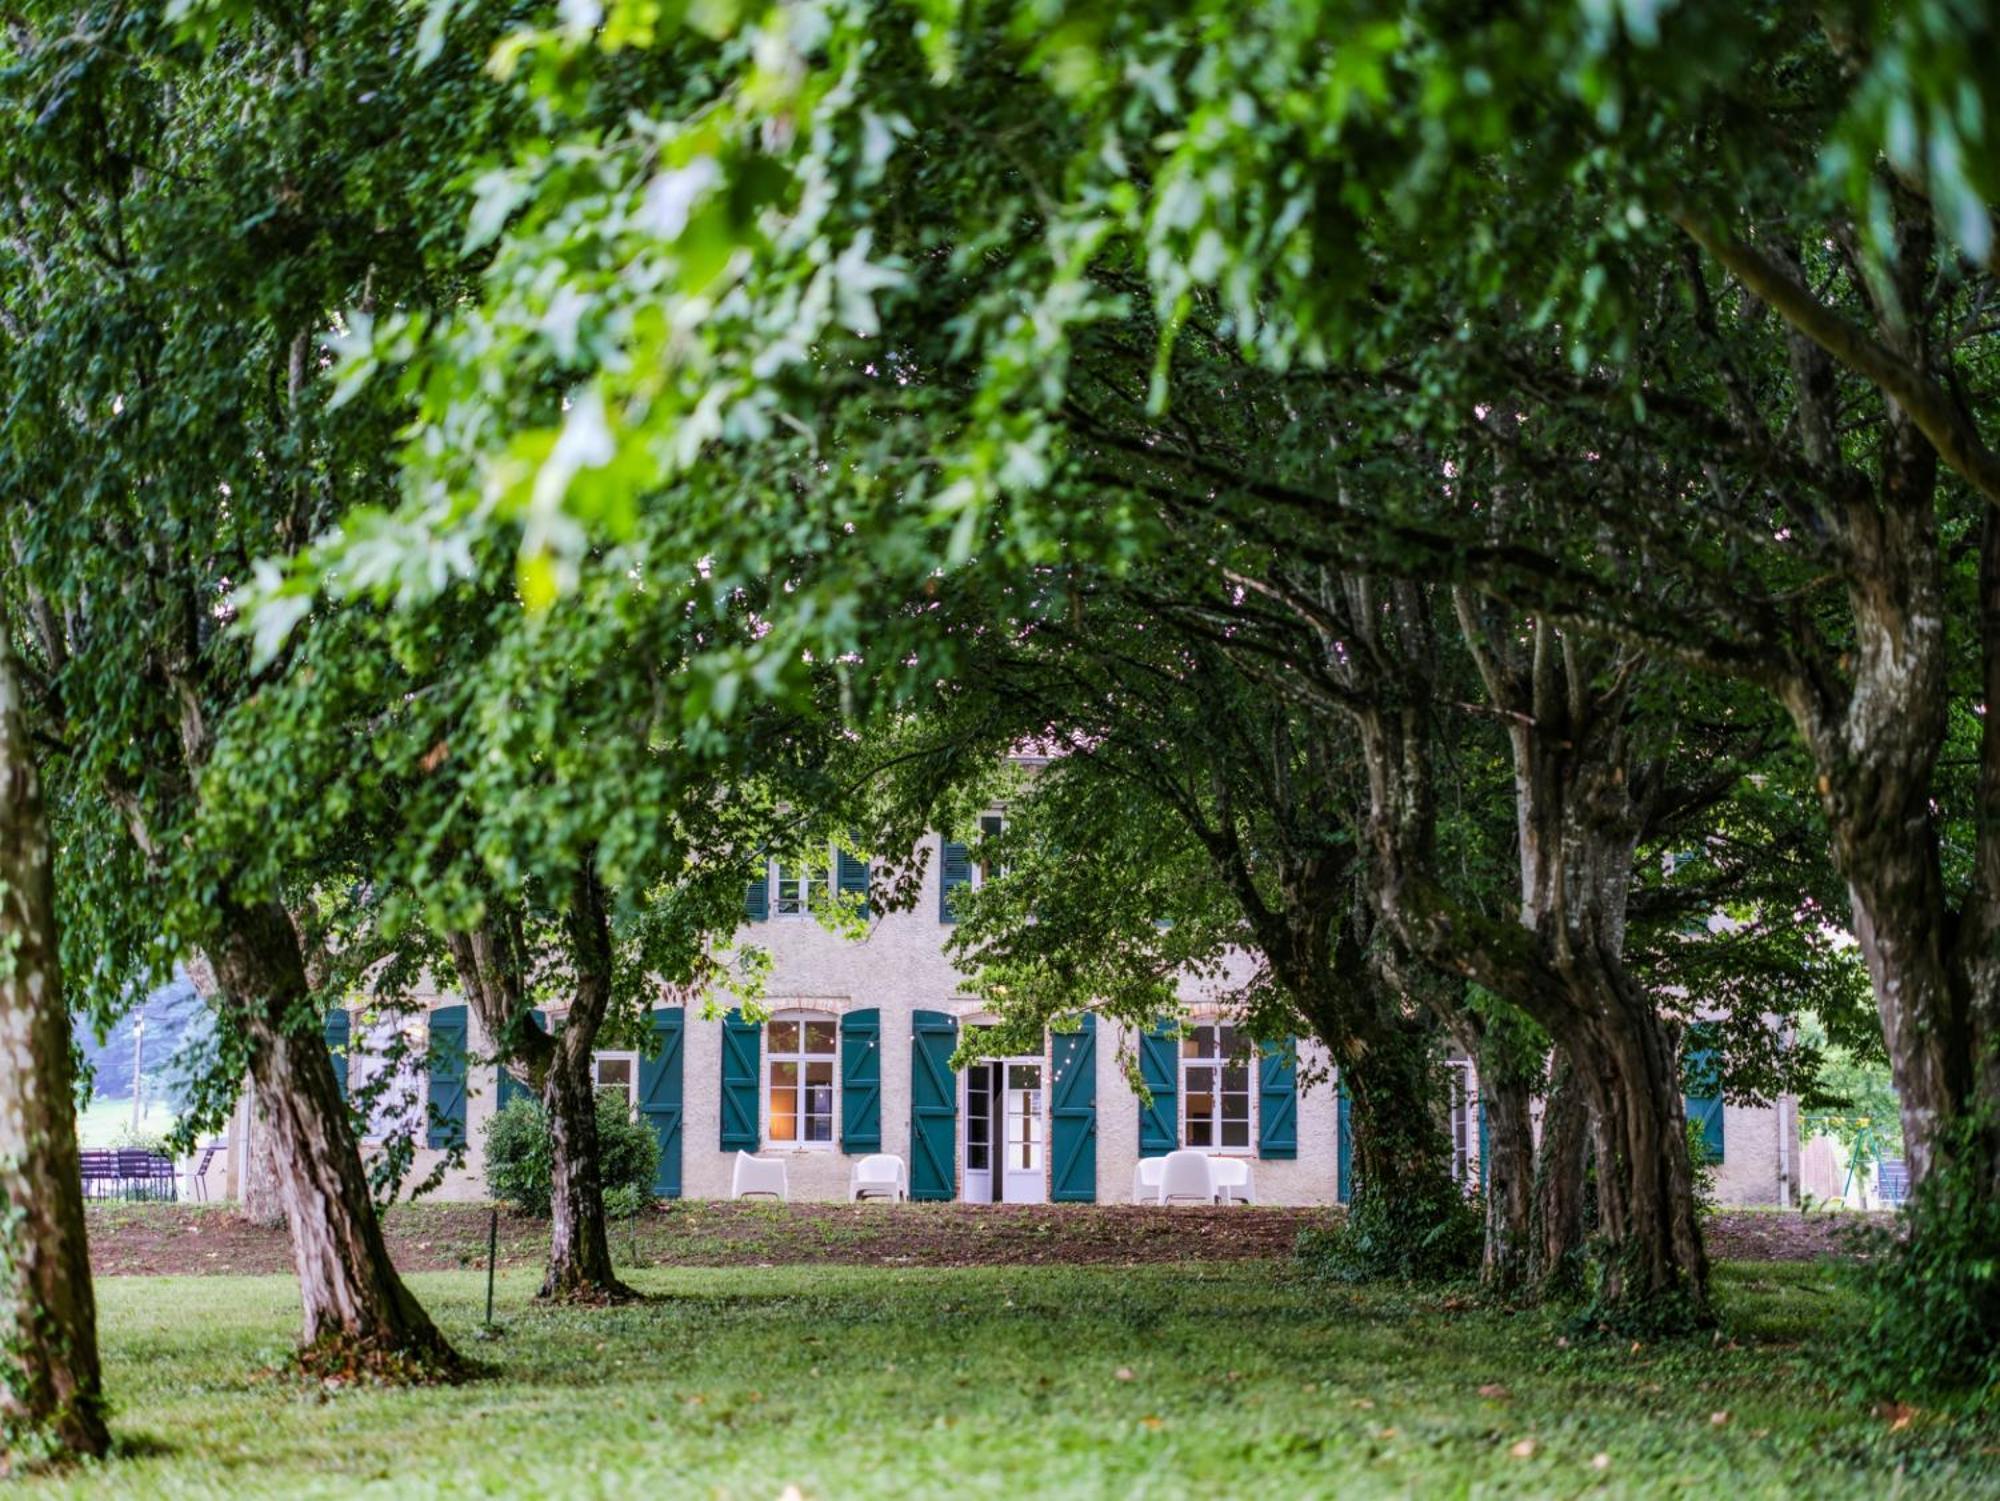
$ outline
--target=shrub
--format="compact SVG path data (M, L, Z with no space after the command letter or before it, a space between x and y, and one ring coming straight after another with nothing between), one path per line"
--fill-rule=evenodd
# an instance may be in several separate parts
M547 1217L551 1211L552 1151L545 1116L539 1101L519 1095L491 1117L484 1128L486 1185L490 1195L533 1217ZM596 1112L602 1180L608 1211L615 1202L628 1214L650 1199L658 1164L658 1143L647 1124L632 1120L625 1098L612 1092L598 1095Z
M1926 1392L1966 1391L1978 1395L2000 1395L2000 1206L1981 1179L1976 1123L1967 1122L1914 1191L1894 1229L1867 1227L1851 1234L1850 1249L1857 1253L1844 1272L1868 1298L1869 1316L1848 1327L1835 1352L1837 1366L1862 1396L1897 1397Z
M1313 1274L1342 1282L1393 1281L1415 1284L1456 1282L1476 1273L1482 1255L1484 1228L1479 1202L1463 1193L1448 1177L1428 1192L1370 1193L1365 1184L1358 1186L1342 1223L1300 1232L1295 1255Z
M1717 1163L1708 1150L1703 1129L1698 1121L1690 1120L1685 1123L1687 1149L1692 1172L1692 1194L1697 1215L1704 1219L1713 1215L1718 1207L1716 1196Z

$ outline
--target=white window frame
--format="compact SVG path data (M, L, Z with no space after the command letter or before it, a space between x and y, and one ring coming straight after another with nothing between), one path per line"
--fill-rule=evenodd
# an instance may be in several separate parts
M1234 1024L1219 1016L1194 1019L1186 1024L1187 1034L1198 1039L1203 1028L1212 1031L1216 1049L1213 1054L1188 1056L1183 1038L1177 1052L1179 1093L1179 1138L1183 1148L1227 1156L1254 1156L1257 1148L1257 1094L1254 1060L1246 1055L1241 1063L1245 1076L1243 1125L1245 1139L1242 1145L1222 1146L1223 1127L1232 1119L1224 1114L1221 1072L1233 1062L1222 1046L1222 1029L1235 1030ZM1190 1103L1195 1092L1189 1083L1190 1070L1211 1070L1214 1076L1212 1087L1207 1091L1216 1104L1208 1118L1212 1142L1204 1146L1192 1142Z
M833 849L829 846L817 864L771 860L770 865L769 911L773 918L795 919L812 917L815 887L823 900L830 901L836 896L836 869ZM785 905L788 876L798 884L797 909L788 910Z
M370 1086L387 1062L375 1051L375 1041L393 1031L401 1031L408 1040L401 1083L402 1125L418 1146L423 1146L427 1120L428 1083L425 1065L429 1040L429 1012L419 1009L360 1011L351 1014L349 1053L344 1061L349 1097ZM375 1102L363 1124L362 1143L380 1144L396 1133L388 1099Z
M1477 1155L1475 1138L1476 1100L1469 1060L1449 1060L1450 1091L1449 1106L1449 1130L1452 1152L1452 1177L1462 1189L1470 1187Z
M1004 810L988 810L980 815L976 821L977 837L981 841L990 836L1004 831L1006 819ZM991 876L1005 876L1005 868L990 869L986 860L969 859L969 885L976 890L984 886Z
M829 1152L838 1150L840 1107L840 1052L839 1019L836 1013L806 1009L791 1009L773 1013L765 1023L759 1101L763 1138L774 1151ZM807 1118L807 1092L811 1087L806 1076L808 1064L816 1062L830 1063L828 1138L820 1142L802 1139L778 1140L770 1105L776 1064L787 1063L797 1065L798 1074L793 1086L797 1106L793 1118L803 1131ZM831 1024L834 1035L830 1053L805 1052L806 1023ZM775 1046L771 1030L773 1024L794 1023L800 1027L800 1042L798 1050L781 1052Z
M603 1089L614 1087L602 1084L599 1079L599 1065L605 1062L622 1061L629 1065L628 1083L626 1089L628 1112L636 1112L639 1086L639 1053L635 1051L608 1050L594 1052L592 1056L592 1091L594 1096Z

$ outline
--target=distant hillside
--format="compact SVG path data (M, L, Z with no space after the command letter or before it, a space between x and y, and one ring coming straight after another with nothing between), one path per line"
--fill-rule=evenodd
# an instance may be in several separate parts
M142 1065L148 1097L179 1100L186 1051L206 1041L213 1029L213 1019L186 977L178 975L174 981L149 993L143 1002L120 1020L101 1044L86 1022L76 1023L75 1037L93 1077L94 1094L100 1098L129 1100L132 1096L135 1026L142 1015L145 1022Z

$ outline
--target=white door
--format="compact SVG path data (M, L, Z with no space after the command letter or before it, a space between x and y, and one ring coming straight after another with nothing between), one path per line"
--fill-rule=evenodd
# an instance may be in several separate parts
M994 1144L993 1121L994 1076L1000 1064L983 1061L969 1065L964 1074L965 1101L962 1116L965 1122L962 1199L971 1203L993 1203L993 1159Z
M1010 1203L1042 1203L1045 1198L1045 1129L1042 1086L1043 1066L1039 1060L1029 1061L1010 1060L1005 1063L1003 1201Z

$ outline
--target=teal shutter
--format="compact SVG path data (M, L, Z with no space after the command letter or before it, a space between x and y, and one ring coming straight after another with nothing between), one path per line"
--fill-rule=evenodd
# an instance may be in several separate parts
M859 899L861 916L869 916L868 904L870 867L868 861L852 856L842 848L836 852L836 883L839 894L844 897L855 897Z
M956 1079L949 1062L957 1041L957 1023L948 1014L918 1009L912 1013L911 1142L910 1196L914 1200L949 1201L956 1195Z
M1078 1032L1052 1034L1053 1082L1051 1093L1051 1199L1056 1202L1094 1202L1096 1197L1096 1111L1095 1014L1084 1013Z
M466 1107L467 1073L466 1042L467 1012L463 1005L434 1009L429 1016L427 1146L440 1149L462 1145L466 1138Z
M746 885L744 912L746 920L754 922L766 921L769 917L769 873L768 862L759 862L759 876Z
M1691 1093L1684 1097L1687 1118L1701 1129L1703 1147L1710 1163L1719 1164L1724 1161L1724 1104L1715 1057L1709 1049L1698 1049L1689 1054L1685 1071L1688 1084L1703 1093Z
M881 1151L881 1064L879 1011L873 1008L845 1014L840 1022L841 1092L841 1150L853 1156Z
M678 1199L682 1191L682 1163L684 1007L656 1008L651 1012L652 1029L658 1045L656 1056L640 1058L638 1078L638 1107L641 1118L649 1125L659 1146L659 1159L652 1190L655 1198Z
M1337 1131L1336 1198L1342 1204L1350 1203L1353 1193L1353 1151L1354 1145L1351 1098L1343 1080L1337 1091Z
M1297 1122L1296 1038L1279 1044L1267 1044L1261 1051L1259 1071L1259 1127L1258 1156L1263 1159L1285 1160L1296 1159L1298 1150Z
M1478 1180L1483 1189L1490 1187L1487 1166L1489 1159L1489 1142L1486 1105L1482 1096L1477 1105L1478 1158L1477 1169Z
M517 1095L535 1099L535 1093L529 1086L518 1081L502 1062L498 1067L498 1082L496 1094L496 1109L504 1109ZM537 1025L547 1029L547 1014L539 1008L531 1013Z
M956 918L952 905L952 893L956 888L971 884L971 867L967 845L941 838L940 887L940 921L946 923L956 922Z
M1177 1099L1179 1039L1177 1024L1162 1018L1150 1032L1141 1034L1137 1041L1141 1078L1152 1098L1139 1100L1139 1145L1141 1157L1161 1156L1178 1148L1179 1142Z
M761 1027L744 1019L740 1009L732 1009L723 1018L721 1073L721 1113L720 1146L723 1151L740 1150L755 1153L760 1145L759 1110Z
M345 1008L335 1007L326 1014L323 1026L325 1040L329 1053L340 1098L345 1104L349 1099L349 1050L351 1035L351 1020L349 1012Z

